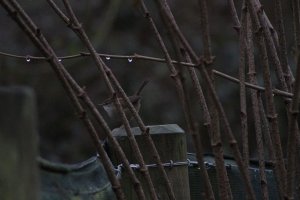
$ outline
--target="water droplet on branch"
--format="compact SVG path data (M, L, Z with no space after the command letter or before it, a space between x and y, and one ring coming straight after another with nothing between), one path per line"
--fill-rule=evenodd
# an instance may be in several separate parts
M109 60L112 59L108 56L104 58L107 60Z
M128 58L128 62L131 63L133 60L133 58Z
M26 62L30 62L31 60L29 56L26 56Z

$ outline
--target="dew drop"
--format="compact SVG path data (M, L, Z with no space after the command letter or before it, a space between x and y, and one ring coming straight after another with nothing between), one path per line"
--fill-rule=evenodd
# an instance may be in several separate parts
M63 60L59 58L58 61L61 62Z
M106 60L110 60L111 59L108 55L106 58Z
M133 60L133 58L128 58L128 62L131 63Z
M29 56L26 57L26 62L30 62L31 60Z

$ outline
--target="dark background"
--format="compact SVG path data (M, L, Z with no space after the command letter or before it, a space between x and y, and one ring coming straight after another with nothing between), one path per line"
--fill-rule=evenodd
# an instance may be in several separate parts
M73 162L83 160L94 154L94 149L85 129L75 114L68 98L49 65L45 61L20 59L0 56L0 85L26 85L32 87L36 93L41 155L51 160L67 162ZM111 54L130 55L134 53L157 57L164 57L149 26L140 9L134 5L133 1L125 0L88 0L86 1L71 1L77 15L98 52ZM143 98L141 115L147 125L176 123L185 128L182 110L178 100L176 91L166 64L142 60L134 60L130 63L125 59L104 60L113 71L128 94L132 94L143 80L150 78L152 80L142 93ZM210 28L212 44L212 51L215 56L215 68L237 77L239 57L238 44L238 38L233 26L227 1L221 0L213 0L208 2ZM73 55L86 50L74 33L67 28L62 21L58 18L45 1L33 1L25 0L20 2L25 9L42 31L59 56ZM101 103L110 96L102 78L89 56L62 61L81 86L85 86L88 93L96 104ZM168 0L178 23L184 33L199 55L203 54L201 45L200 24L200 15L197 1ZM40 56L39 52L24 34L6 14L4 10L0 8L0 51L20 55ZM239 140L239 100L238 85L216 77L216 87L230 121L235 134ZM284 4L284 10L288 47L290 62L293 68L293 47L292 26L290 22L291 12L290 5ZM147 1L151 13L173 56L172 46L167 41L168 35L158 16L156 7L151 2ZM273 1L262 1L267 14L275 27ZM282 134L286 131L285 111L279 105L278 110L282 120L280 126ZM201 113L198 105L192 96L193 107L201 129ZM203 141L206 151L210 152L208 136L204 136ZM249 120L250 133L253 129L250 115ZM237 11L241 8L240 1L236 1ZM255 149L253 138L251 137L251 148ZM284 105L279 97L277 104ZM190 145L188 151L194 151ZM189 93L193 92L190 84ZM254 149L251 156L255 158ZM282 139L285 143L284 133Z

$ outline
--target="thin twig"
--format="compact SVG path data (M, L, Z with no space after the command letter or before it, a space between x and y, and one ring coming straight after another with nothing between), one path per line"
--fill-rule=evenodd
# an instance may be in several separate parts
M139 59L165 63L166 61L165 59L141 55L138 54L128 55L104 54L102 54L98 53L99 56L103 58L114 59L133 59L137 60ZM47 58L43 57L32 56L30 55L24 56L0 52L0 55L10 57L22 59L39 60L47 60ZM235 83L240 83L239 79L222 72L214 69L211 71L217 76L228 80ZM90 53L84 52L81 53L68 56L64 56L58 57L59 61L70 59L83 57L88 56L90 56ZM282 96L288 98L292 98L294 94L277 89L273 89L272 91L274 95L277 95ZM248 82L245 82L246 87L264 92L265 88L261 86L252 84ZM193 63L181 62L177 62L179 61L172 60L171 62L174 64L180 64L184 66L198 68L198 65Z
M210 116L205 100L204 95L197 76L195 68L191 67L185 68L179 62L178 64L179 68L178 73L179 81L183 84L181 89L180 85L176 85L176 86L183 109L188 132L192 137L192 143L196 151L196 157L200 168L201 178L204 182L205 191L211 190L210 179L205 166L203 155L203 147L200 133L198 129L198 124L194 121L193 115L188 96L187 88L183 78L183 72L187 69L189 73L192 80L193 86L195 88L200 104L203 108L204 116L204 127L206 127L210 135L211 133L211 121ZM166 19L165 14L160 7L160 13L165 24L169 32L171 39L177 58L177 60L181 60L185 58L189 63L191 60L184 49L179 43L176 36L173 31L170 25ZM206 199L213 199L213 194L209 194L209 192L206 192ZM226 172L224 162L221 165L218 165L217 170L218 170L220 166L224 169L226 175ZM227 186L221 180L219 185ZM221 156L223 159L223 154ZM220 176L217 174L218 178ZM227 195L227 191L225 189L226 193ZM182 93L182 95L179 94ZM219 171L216 172L219 173Z
M249 166L249 153L248 134L248 122L247 111L246 90L245 81L246 61L245 54L246 44L245 39L246 41L246 22L247 18L246 15L247 13L245 8L244 7L244 2L243 0L243 5L241 17L241 26L242 26L239 32L239 50L240 54L239 67L240 91L239 89L240 95L240 115L241 129L243 157L245 163L248 168Z
M213 72L214 64L213 65L214 57L212 56L211 43L210 32L208 14L207 4L207 0L198 0L199 9L200 13L200 17L201 37L203 45L203 59L205 62L205 66L208 73L210 77L211 82L215 88ZM220 153L223 153L222 148L214 145L216 144L221 145L221 139L220 119L219 115L218 110L215 105L212 95L208 90L207 101L208 108L210 112L211 122L211 135L213 142L215 150L218 153L217 158L220 158ZM222 199L233 199L230 185L229 180L227 175L224 170L219 167L220 170L219 173L225 173L218 177L224 179L220 181L219 186L220 190L221 188L220 194ZM204 87L207 88L208 83L204 82ZM224 162L224 160L219 160L218 163ZM224 184L222 187L220 184Z
M221 198L225 200L229 199L228 190L226 179L228 178L227 175L226 169L224 164L223 153L222 143L220 139L220 137L216 137L216 135L213 135L212 131L212 127L211 118L206 102L203 91L200 84L196 71L194 68L188 68L189 73L198 99L199 103L202 107L203 112L204 116L203 116L205 121L204 124L211 138L211 142L213 150L215 155L217 174L219 182L218 186L219 186L220 193L219 194ZM187 60L190 60L190 58L186 54ZM197 144L195 148L200 148ZM201 176L206 176L207 172ZM199 154L201 149L199 150ZM207 185L206 188L208 187Z
M262 196L264 200L270 199L269 198L268 192L267 181L265 171L265 157L263 140L262 133L262 124L261 120L260 109L263 109L263 107L260 108L259 104L259 100L261 100L260 92L254 90L250 90L253 114L255 132L257 147L258 157L259 161L260 177L260 184L262 192ZM246 23L243 27L242 30L246 28L245 33L246 36L244 42L248 43L245 52L247 57L249 70L248 74L250 82L254 84L257 84L256 72L255 65L254 56L253 35L252 31L251 20L246 8L245 7L246 17ZM267 128L264 134L269 135L269 131ZM273 152L273 148L271 148L272 155L274 154ZM271 140L268 141L271 142Z
M288 86L289 92L291 92L292 88L292 80L293 78L290 70L288 64L287 58L287 54L286 39L284 26L283 19L282 4L282 0L276 0L275 3L276 18L276 22L278 33L279 43L279 47L278 49L281 63L285 79Z

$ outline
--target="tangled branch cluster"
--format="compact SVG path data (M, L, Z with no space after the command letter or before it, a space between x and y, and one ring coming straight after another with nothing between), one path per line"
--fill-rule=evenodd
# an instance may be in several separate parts
M134 186L138 199L146 199L145 193L138 179L132 169L124 153L103 117L96 108L93 101L67 70L61 60L89 56L93 59L95 65L104 78L107 89L112 97L121 117L132 148L150 192L151 199L159 199L156 192L147 167L131 130L130 125L119 98L124 99L140 129L162 176L169 199L175 199L174 191L165 171L159 155L149 133L149 129L143 121L120 84L114 73L103 60L112 58L121 59L140 59L165 63L174 82L183 111L188 132L192 137L205 188L205 199L215 199L210 180L203 161L203 145L193 115L186 89L187 84L182 77L183 71L187 73L191 81L195 96L203 114L203 125L208 133L215 158L220 199L232 199L232 194L224 162L222 134L231 148L232 153L239 168L246 190L249 199L256 199L248 170L249 164L248 124L252 123L254 127L259 162L261 187L264 200L269 198L265 168L266 154L273 163L279 190L282 199L293 199L296 167L300 160L299 154L300 140L298 122L298 110L300 82L300 58L297 54L297 70L294 78L288 63L285 33L283 19L281 0L275 0L275 8L277 19L277 26L275 30L258 0L244 0L239 18L233 0L228 1L233 22L239 41L239 79L215 70L214 57L211 48L211 40L209 30L208 10L205 0L199 0L201 34L203 46L203 57L198 55L180 29L166 0L155 0L158 9L154 11L159 13L167 30L176 52L176 58L172 59L164 40L144 0L138 0L137 4L141 9L164 55L164 59L145 56L136 54L127 56L102 54L97 53L85 30L79 21L68 0L63 0L64 11L52 0L47 0L50 6L70 30L75 33L89 52L65 57L58 57L44 35L16 0L2 0L0 4L39 50L44 57L22 56L0 53L3 56L7 56L29 60L34 59L48 62L59 79L91 137L103 163L118 199L126 199L119 181L114 174L113 167L103 147L96 128L96 123L104 129L105 136L100 138L108 138L120 158ZM228 80L238 83L240 87L240 111L241 133L243 140L241 151L234 135L229 121L221 103L214 84L215 75L220 76ZM284 100L287 113L288 125L287 163L285 163L279 128L279 122L274 100L275 93ZM299 48L299 1L292 0L295 43ZM258 65L254 62L257 55L253 53L256 46L258 50L264 83L264 87L258 86L257 71ZM271 77L271 71L275 71L280 89L275 89ZM247 111L251 108L254 121L249 123ZM250 93L251 104L247 102L246 93ZM249 73L247 78L245 73L247 69Z

